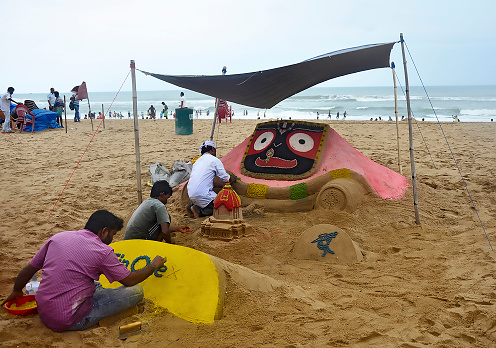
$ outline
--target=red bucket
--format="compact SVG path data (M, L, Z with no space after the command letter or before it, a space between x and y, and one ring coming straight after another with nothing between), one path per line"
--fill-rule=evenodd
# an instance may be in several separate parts
M16 298L12 300L5 303L5 307L9 313L11 313L17 315L27 315L32 314L37 312L37 306L35 300L35 295L24 295L24 296ZM29 302L33 302L34 300L34 307L19 309L21 308L11 308L13 304L17 305L14 307L20 307L28 303Z

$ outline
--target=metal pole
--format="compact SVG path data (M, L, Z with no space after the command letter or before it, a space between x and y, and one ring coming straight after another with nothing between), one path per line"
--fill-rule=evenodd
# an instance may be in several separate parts
M212 124L210 139L212 142L214 137L215 126L218 115L219 104L219 100L220 99L216 98L215 103L215 109L214 116ZM225 75L227 71L226 66L224 66L222 70L222 75Z
M87 99L88 101L89 112L89 116L91 123L92 127L92 131L94 130L93 125L93 121L91 117L91 108L90 106L89 95Z
M394 89L395 110L396 127L397 133L397 141L398 161L399 172L402 176L403 175L402 170L400 156L400 145L399 124L398 114L397 93L397 86L395 76L395 65L392 61L391 65L393 77Z
M415 164L414 158L413 135L412 122L410 102L409 87L406 60L404 46L403 34L400 32L400 38L404 68L405 78L407 108L408 114L409 134L410 152L410 156L412 176L412 182L414 197L414 205L416 224L419 225L421 224L419 214L418 204L417 187Z
M66 107L66 98L64 94L64 108L65 124L65 129L67 134L68 128L67 130L68 126L67 128L67 122Z
M136 84L135 65L135 61L131 59L130 63L132 80L132 88L133 108L134 126L135 142L136 164L137 193L138 197L138 207L142 202L142 194L141 179L140 156L139 135L138 122L137 99Z

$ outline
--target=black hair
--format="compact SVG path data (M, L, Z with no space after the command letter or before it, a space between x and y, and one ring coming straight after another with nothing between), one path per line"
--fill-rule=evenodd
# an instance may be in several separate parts
M98 210L91 215L86 224L84 228L91 231L96 234L104 228L106 227L110 230L115 230L120 231L123 227L123 219L116 216L112 213L106 210Z
M55 97L59 97L59 92L57 91L54 92Z
M158 198L160 195L160 193L168 194L172 195L172 189L169 184L166 180L160 180L156 182L155 182L151 190L150 197L153 198Z
M10 90L14 91L15 90L14 87L8 87L7 91L11 91Z
M180 96L183 96L185 94L182 92L180 92Z
M202 146L201 152L202 156L203 154L212 150L215 149L213 146L207 145L203 145L205 146Z

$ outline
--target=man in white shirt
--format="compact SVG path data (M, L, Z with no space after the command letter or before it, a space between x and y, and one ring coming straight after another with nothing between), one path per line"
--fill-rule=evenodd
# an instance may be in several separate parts
M186 100L184 96L184 94L182 91L180 94L180 108L186 108Z
M50 92L47 96L47 100L49 105L49 110L53 111L53 108L55 104L56 98L54 93L55 91L53 87L51 89L50 87Z
M187 186L188 193L190 200L194 203L187 205L187 212L190 217L198 218L201 216L209 216L213 214L214 200L217 194L213 191L214 183L214 179L217 175L224 183L228 182L233 183L237 180L235 176L230 176L226 171L221 161L216 156L216 149L214 141L206 140L200 148L201 157L197 159L193 165L189 180Z
M10 109L11 103L12 102L18 104L20 103L15 102L11 97L14 91L14 87L9 87L7 91L7 93L3 94L1 98L0 99L0 108L4 114L5 118L4 123L2 127L2 133L13 133L10 123L11 123L10 117L11 113Z

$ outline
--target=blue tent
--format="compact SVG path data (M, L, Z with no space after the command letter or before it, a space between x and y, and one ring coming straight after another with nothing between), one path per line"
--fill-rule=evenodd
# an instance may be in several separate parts
M34 132L40 131L49 128L62 128L56 121L57 113L52 111L41 109L34 109L31 113L35 115L35 119ZM33 125L29 124L25 126L25 131L31 131L32 126ZM26 119L32 119L32 116L26 115Z

